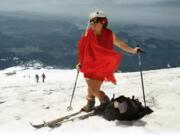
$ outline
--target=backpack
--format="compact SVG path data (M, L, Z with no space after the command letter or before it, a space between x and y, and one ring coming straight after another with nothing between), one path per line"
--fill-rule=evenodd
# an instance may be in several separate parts
M114 97L111 101L106 107L104 110L103 115L104 118L108 120L136 120L141 118L147 114L149 114L153 112L149 107L143 107L141 102L133 96L132 97L132 98L127 97L123 96L119 96L119 97L114 99Z

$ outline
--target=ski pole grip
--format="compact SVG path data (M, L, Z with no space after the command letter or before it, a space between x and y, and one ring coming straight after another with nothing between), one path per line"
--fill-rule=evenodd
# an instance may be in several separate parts
M140 49L138 49L137 51L138 55L140 53L146 53ZM140 48L140 46L139 45L135 46Z

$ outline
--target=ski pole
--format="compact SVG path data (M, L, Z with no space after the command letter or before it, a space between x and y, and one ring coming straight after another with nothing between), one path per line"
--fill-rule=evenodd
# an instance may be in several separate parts
M141 79L142 89L143 93L143 97L145 108L146 106L145 94L144 87L143 77L142 70L142 60L141 53L143 53L143 51L142 50L138 50L138 56L139 64L138 62L139 68ZM137 47L139 47L138 45Z
M78 78L79 74L79 70L78 69L75 82L73 90L71 97L70 105L67 107L68 112L69 111L73 109L72 107L72 103L75 91Z
M72 101L74 96L76 85L79 73L79 71L78 69L75 82L73 92L71 98L70 104L67 108L68 112L69 111L73 109L71 105L72 105ZM88 29L90 24L89 20L86 27L86 32Z

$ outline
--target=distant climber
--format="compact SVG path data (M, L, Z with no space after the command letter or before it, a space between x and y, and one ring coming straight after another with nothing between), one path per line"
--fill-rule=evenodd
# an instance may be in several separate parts
M37 74L36 73L35 77L37 84L39 81L39 75Z
M42 77L42 81L44 84L46 76L43 72Z

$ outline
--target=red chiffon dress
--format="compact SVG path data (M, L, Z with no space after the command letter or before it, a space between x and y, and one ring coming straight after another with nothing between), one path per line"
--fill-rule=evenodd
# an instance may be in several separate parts
M122 53L120 53L116 52L113 48L113 35L111 30L106 28L102 29L102 31L100 35L95 35L91 28L89 30L88 28L87 34L81 37L78 44L78 61L82 66L80 69L81 72L84 73L84 77L86 78L95 79L93 80L108 81L114 83L116 83L116 80L114 76L114 72L117 70L122 58Z

